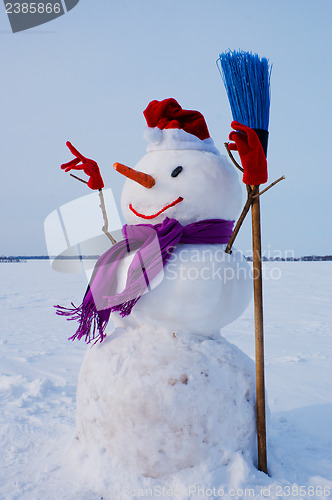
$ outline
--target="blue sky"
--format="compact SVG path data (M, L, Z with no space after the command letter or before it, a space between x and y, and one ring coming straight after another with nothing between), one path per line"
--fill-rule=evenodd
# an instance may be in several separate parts
M268 58L272 64L270 134L268 157L270 182L284 173L287 179L262 197L262 225L263 247L266 253L291 250L297 255L332 253L331 208L330 204L332 180L329 151L331 128L331 24L332 5L330 0L241 0L235 1L213 0L139 0L81 0L73 10L52 22L28 31L12 34L3 4L0 9L1 113L0 254L47 254L42 225L48 214L61 205L86 194L85 186L68 178L59 168L60 164L72 158L64 143L69 139L87 156L98 161L105 183L119 201L123 179L111 168L115 160L133 167L145 152L143 108L153 99L176 98L184 108L199 110L204 114L212 137L221 151L230 130L231 115L225 91L215 63L219 53L230 48L250 50ZM237 240L237 246L246 252L251 246L250 222L248 218Z

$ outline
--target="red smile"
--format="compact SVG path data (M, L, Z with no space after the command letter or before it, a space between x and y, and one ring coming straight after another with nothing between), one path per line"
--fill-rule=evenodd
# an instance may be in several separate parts
M151 215L145 215L138 212L132 207L132 204L129 204L129 209L137 216L141 218L148 219L152 219L156 217L168 209L174 206L180 202L184 200L182 199L184 198L180 197L178 199L167 205L160 210L155 214Z

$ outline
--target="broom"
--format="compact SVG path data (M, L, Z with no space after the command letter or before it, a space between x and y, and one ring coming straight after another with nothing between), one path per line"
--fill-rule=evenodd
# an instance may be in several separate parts
M241 124L254 130L263 149L266 158L267 153L270 98L270 80L271 68L266 58L260 59L258 55L242 51L229 51L219 55L217 65L224 82L231 108L233 119ZM267 474L266 438L265 403L264 358L263 315L262 281L261 242L259 184L267 181L267 166L266 169L266 179L247 183L248 201L244 209L247 213L251 205L252 217L253 274L254 301L255 335L256 385L257 433L258 459L258 469ZM263 178L257 170L262 167L253 160L249 165L249 178L255 179ZM243 134L239 126L238 131L230 134ZM242 221L246 213L242 214ZM242 171L247 170L240 167Z

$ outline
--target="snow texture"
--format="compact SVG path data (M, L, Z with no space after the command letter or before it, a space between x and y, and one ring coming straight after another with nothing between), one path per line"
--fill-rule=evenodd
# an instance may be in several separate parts
M214 498L212 489L219 487L219 498L299 498L301 485L302 498L328 498L332 488L332 441L331 420L332 398L332 308L332 264L327 262L264 263L266 382L271 415L268 428L268 461L270 477L262 473L241 453L231 452L225 465L209 474L201 467L197 467L194 484L187 483L184 471L155 482L159 485L153 492L142 490L152 478L144 478L130 492L127 476L102 477L96 475L97 462L93 468L87 466L87 457L79 451L75 428L75 395L79 370L87 347L83 344L65 342L72 333L72 324L54 315L53 303L64 303L71 299L79 301L86 282L82 276L58 274L52 271L48 262L32 262L0 264L2 290L0 295L1 355L0 393L1 397L0 429L2 466L0 474L0 498L7 500L51 499L82 500L145 498L174 498L183 499ZM253 359L255 353L252 304L239 319L222 330L224 336ZM117 489L121 484L122 494L112 497L107 482ZM180 381L173 386L180 390L187 386Z
M197 474L194 468L203 463L208 470L227 463L233 451L246 451L249 456L255 456L255 401L253 363L244 353L223 339L217 340L175 335L165 328L117 328L106 341L87 352L79 377L77 400L77 420L78 434L91 460L95 462L95 452L104 454L103 460L109 462L104 470L111 471L123 469L122 475L127 475L127 481L131 480L131 486L135 487L139 476L158 478L176 473L185 469L192 469L192 482Z

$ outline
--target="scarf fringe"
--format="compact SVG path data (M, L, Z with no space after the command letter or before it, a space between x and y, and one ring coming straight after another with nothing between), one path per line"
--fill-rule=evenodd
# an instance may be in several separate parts
M111 311L114 312L119 312L120 316L123 317L130 315L131 312L135 304L136 304L140 297L138 297L138 298L130 300L121 304L120 305L111 307Z
M79 326L74 335L73 335L67 340L81 340L83 336L85 341L88 344L92 342L95 344L99 341L102 342L106 336L105 331L108 321L101 319L96 309L94 304L84 304L84 302L79 306L77 307L71 302L72 308L67 308L59 305L55 306L57 315L65 316L68 321L79 321Z
M91 303L85 303L84 302L79 306L75 306L75 304L71 303L72 307L68 308L58 305L55 306L57 315L66 317L68 321L79 321L79 326L76 332L67 340L80 340L85 337L84 341L88 344L92 342L94 344L98 342L102 342L106 336L105 330L109 320L103 320L96 309L95 304ZM121 317L128 316L139 299L139 296L138 298L130 300L119 305L111 307L108 311L110 312L118 312Z

